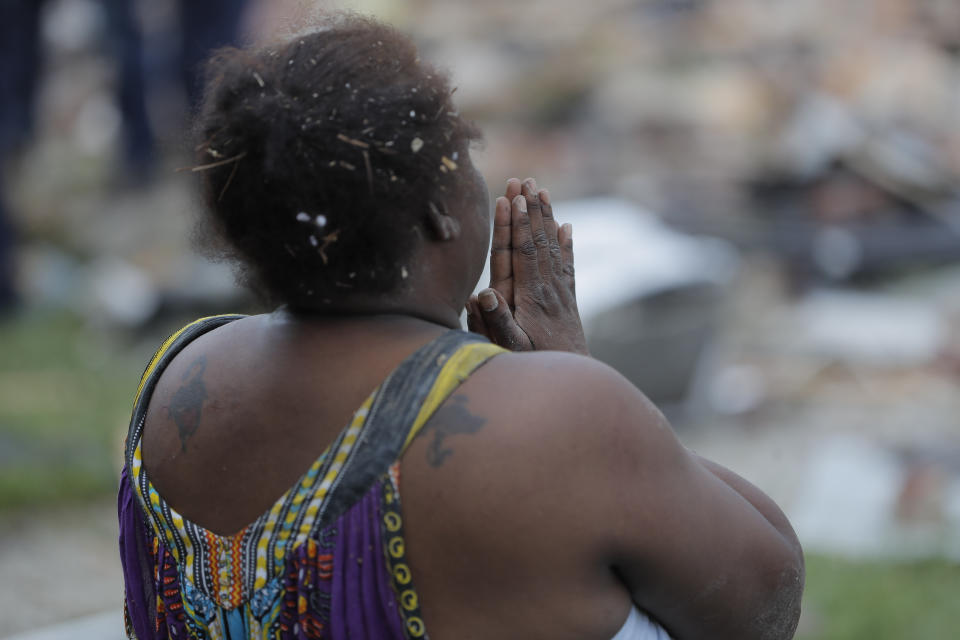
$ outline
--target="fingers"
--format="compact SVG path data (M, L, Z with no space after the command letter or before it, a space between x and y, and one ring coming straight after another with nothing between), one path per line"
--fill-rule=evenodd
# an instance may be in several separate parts
M487 331L485 335L498 345L514 351L523 351L532 349L532 344L526 334L517 324L504 298L496 289L489 288L480 292L477 301L477 306L480 318Z
M547 276L553 273L553 266L550 254L550 246L549 237L545 227L542 206L539 197L535 180L529 177L522 185L522 194L526 199L533 241L537 248L539 265L541 276Z
M558 242L561 252L562 265L561 270L563 277L572 291L575 291L575 271L574 267L573 234L573 227L569 222L560 227L558 234Z
M479 307L478 297L475 295L470 298L466 304L466 310L468 330L490 338L490 336Z
M494 213L493 232L491 247L490 272L490 286L499 290L505 297L509 305L513 305L512 231L511 210L511 202L505 196L497 199ZM508 193L510 188L508 183Z
M544 228L547 238L550 263L554 275L561 276L563 264L561 251L558 239L558 224L553 214L549 192L545 189L538 191L538 198L540 202Z
M510 178L507 182L507 187L505 195L508 201L512 201L516 197L521 194L522 184L520 180L516 178Z
M519 287L529 286L541 280L540 269L538 259L538 250L533 237L527 199L519 194L511 203L511 249L514 285L515 290Z

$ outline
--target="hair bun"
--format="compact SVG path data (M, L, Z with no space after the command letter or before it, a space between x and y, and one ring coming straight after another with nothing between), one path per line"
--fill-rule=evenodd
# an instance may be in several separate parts
M475 177L473 171L442 159L464 154L479 132L456 114L447 77L419 59L410 38L374 20L349 15L314 31L262 49L218 51L209 64L207 93L196 126L201 145L205 197L213 226L229 244L228 254L243 263L247 280L274 301L321 309L324 301L352 294L386 292L400 285L431 201L457 195L463 179Z

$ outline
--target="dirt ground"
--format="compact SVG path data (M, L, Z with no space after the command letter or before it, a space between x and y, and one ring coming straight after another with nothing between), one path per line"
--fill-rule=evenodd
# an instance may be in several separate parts
M116 505L109 500L81 507L70 507L18 514L0 521L0 611L0 637L4 638L64 621L114 609L118 612L117 629L123 634L119 612L122 605L122 583L117 545Z

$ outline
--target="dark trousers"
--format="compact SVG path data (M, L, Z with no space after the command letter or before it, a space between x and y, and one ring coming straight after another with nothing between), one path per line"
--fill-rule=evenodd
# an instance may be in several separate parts
M0 0L0 313L12 307L15 302L13 253L15 232L5 201L3 180L8 158L27 143L34 127L35 100L41 64L40 23L43 0Z
M13 228L8 218L2 193L0 193L0 313L13 306L16 300L16 296L14 284L14 269L12 252L14 247Z
M179 0L179 12L182 41L180 64L180 73L191 110L197 108L202 96L203 74L202 64L213 50L224 46L237 44L241 20L249 0Z
M40 18L43 0L0 0L0 165L5 155L27 143L34 124L34 105L41 63L40 36Z
M127 171L135 175L146 173L154 162L154 136L149 120L146 104L146 84L144 75L143 54L141 32L137 22L132 0L102 0L106 11L108 36L107 45L117 70L117 98L123 121L124 153Z

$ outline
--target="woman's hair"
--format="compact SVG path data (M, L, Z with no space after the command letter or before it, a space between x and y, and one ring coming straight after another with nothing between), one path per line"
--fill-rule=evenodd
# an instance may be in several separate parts
M452 101L448 76L420 60L413 41L397 30L368 18L342 14L313 30L271 46L249 49L223 48L208 61L205 97L194 128L198 139L196 172L201 173L208 226L225 242L219 254L238 261L245 281L273 302L285 302L295 307L314 308L353 292L369 294L394 291L406 276L422 224L431 208L463 190L470 143L481 135L475 127L461 118Z

